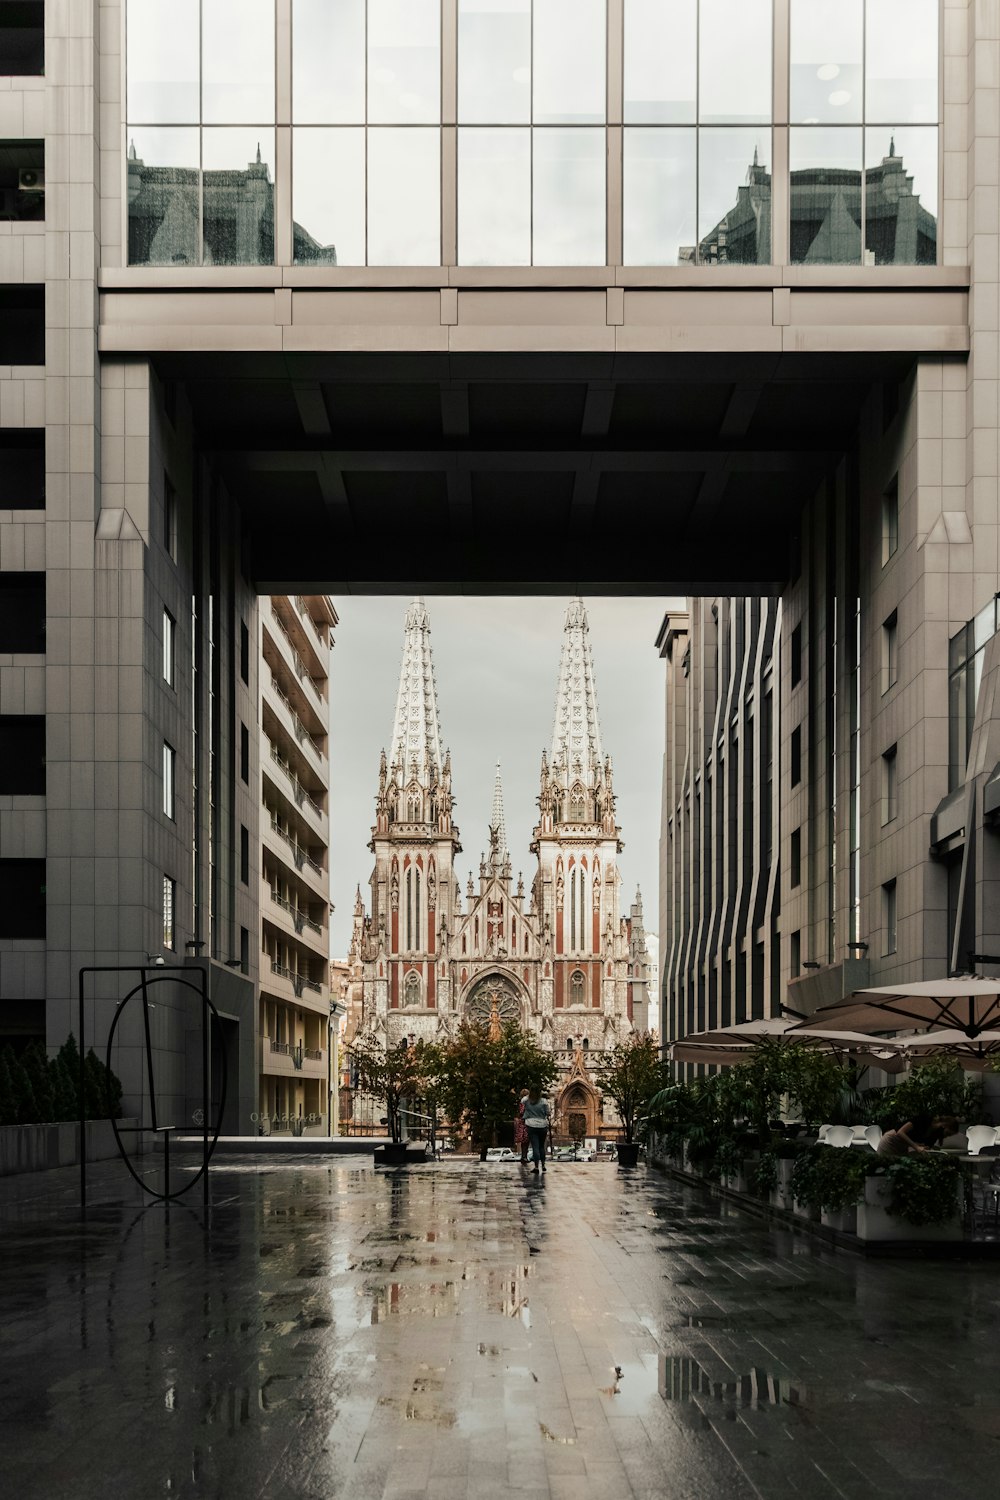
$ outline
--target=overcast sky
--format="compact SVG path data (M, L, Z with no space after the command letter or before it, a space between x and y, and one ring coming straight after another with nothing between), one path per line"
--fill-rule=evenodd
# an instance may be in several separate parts
M521 869L528 887L535 867L528 846L537 811L541 752L550 749L566 599L429 597L428 601L443 745L451 748L456 819L463 848L457 866L463 890L470 870L477 876L480 855L487 845L496 761L501 761L507 833L515 879ZM360 882L367 908L372 857L366 846L371 834L380 750L390 748L408 598L335 597L340 622L335 632L331 687L331 843L332 955L342 959L349 945L355 888ZM663 668L653 644L670 601L655 599L587 599L603 747L613 760L618 817L626 847L621 858L623 912L631 904L637 883L642 887L646 925L655 931L657 904L657 852L663 736Z

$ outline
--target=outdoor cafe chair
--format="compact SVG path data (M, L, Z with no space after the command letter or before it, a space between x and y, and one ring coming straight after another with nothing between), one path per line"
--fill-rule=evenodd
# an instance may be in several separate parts
M833 1127L830 1123L819 1126L817 1137L818 1142L824 1142L828 1133Z
M883 1131L881 1126L877 1124L868 1125L864 1130L864 1138L874 1151L877 1149L882 1137Z
M983 1125L975 1125L967 1128L966 1135L969 1154L974 1156L979 1154L983 1149L997 1145L998 1133L996 1127Z
M854 1131L851 1126L841 1125L831 1125L827 1131L825 1138L825 1144L833 1147L842 1148L849 1147L854 1139Z

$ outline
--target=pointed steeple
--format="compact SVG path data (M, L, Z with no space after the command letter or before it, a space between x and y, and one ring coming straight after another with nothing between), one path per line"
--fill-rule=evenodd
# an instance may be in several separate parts
M390 759L394 780L399 787L408 784L413 774L424 789L429 789L438 779L443 760L436 687L431 649L429 616L423 601L420 597L411 603L404 620L404 642Z
M573 774L577 769L584 784L593 787L599 776L603 758L588 620L583 600L575 597L570 603L565 618L550 759L552 771Z
M490 827L491 833L495 834L498 859L501 864L509 858L505 822L500 763L497 761Z

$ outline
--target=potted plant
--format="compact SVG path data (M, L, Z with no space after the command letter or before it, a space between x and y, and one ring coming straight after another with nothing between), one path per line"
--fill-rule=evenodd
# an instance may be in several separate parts
M635 1138L638 1117L663 1087L666 1080L658 1045L652 1034L635 1032L615 1045L595 1071L600 1086L605 1094L614 1103L622 1123L623 1138L618 1144L619 1166L636 1166L639 1146Z
M388 1049L373 1035L366 1032L358 1035L348 1048L359 1091L385 1102L390 1143L382 1149L379 1159L386 1164L401 1165L407 1161L407 1146L402 1133L402 1109L404 1099L421 1095L437 1064L437 1049L423 1041Z
M500 1128L512 1123L516 1115L518 1097L524 1088L543 1094L556 1077L559 1069L551 1055L542 1051L534 1038L515 1022L507 1022L494 1033L488 1023L463 1022L454 1038L438 1049L438 1090L441 1103L454 1129L463 1122L483 1161Z
M962 1207L963 1169L959 1163L945 1156L929 1153L912 1153L867 1178L864 1203L859 1210L858 1223L859 1237L869 1240L955 1241L962 1237Z
M867 1163L866 1155L850 1148L833 1148L820 1143L801 1153L796 1159L791 1176L791 1188L795 1202L804 1206L814 1218L825 1214L828 1226L853 1231L855 1225L846 1218L856 1206L863 1192Z

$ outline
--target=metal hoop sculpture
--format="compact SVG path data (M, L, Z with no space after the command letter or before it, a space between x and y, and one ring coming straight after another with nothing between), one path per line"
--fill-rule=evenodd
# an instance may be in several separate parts
M176 977L176 973L150 976L142 969L140 981L118 1004L109 1030L106 1054L106 1066L110 1076L113 1045L119 1022L127 1005L137 995L142 995L146 1058L153 1132L160 1132L156 1120L156 1103L148 1009L148 988L155 983L172 983L182 985L194 991L202 1001L203 1021L202 1052L202 1070L203 1118L202 1123L203 1161L196 1173L177 1191L169 1192L169 1126L164 1128L167 1191L161 1192L149 1186L135 1170L125 1148L116 1118L110 1119L118 1150L130 1174L143 1191L162 1201L171 1201L179 1198L207 1174L208 1167L218 1141L225 1108L228 1079L228 1069L224 1046L219 1048L222 1065L222 1088L217 1121L209 1144L208 1121L208 1037L209 1011L221 1035L221 1019L204 986L196 986L189 980ZM142 1134L147 1128L140 1126L137 1131Z

